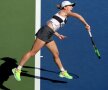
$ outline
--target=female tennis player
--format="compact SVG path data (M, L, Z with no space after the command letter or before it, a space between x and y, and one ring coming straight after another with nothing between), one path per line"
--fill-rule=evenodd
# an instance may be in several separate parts
M16 80L18 81L22 81L21 80L20 76L21 70L24 65L29 59L29 58L33 56L44 46L48 47L48 48L51 52L54 58L54 60L60 70L59 77L70 79L73 79L73 76L68 73L67 70L66 71L62 64L59 56L59 52L57 46L55 42L52 38L53 35L57 36L60 40L64 39L65 37L65 36L58 33L57 30L63 26L65 24L66 24L68 16L69 17L74 17L80 20L84 25L87 30L90 30L90 26L89 25L82 16L77 13L73 12L72 11L72 10L75 5L75 3L71 3L70 1L64 1L59 5L57 5L57 8L59 8L59 10L51 19L47 21L46 25L40 28L38 32L36 34L36 39L31 50L26 53L22 58L17 68L13 68L12 71Z

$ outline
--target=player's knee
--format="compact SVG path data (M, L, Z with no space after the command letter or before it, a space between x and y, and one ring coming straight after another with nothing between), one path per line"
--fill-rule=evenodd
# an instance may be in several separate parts
M36 56L34 55L38 52L32 51L31 51L31 56Z

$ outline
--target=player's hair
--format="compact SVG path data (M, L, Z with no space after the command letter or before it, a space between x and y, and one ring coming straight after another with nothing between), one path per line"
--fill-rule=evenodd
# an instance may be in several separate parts
M62 9L61 4L58 4L56 5L57 9Z

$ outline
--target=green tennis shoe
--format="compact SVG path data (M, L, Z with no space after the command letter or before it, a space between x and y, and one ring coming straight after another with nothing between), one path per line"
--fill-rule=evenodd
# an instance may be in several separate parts
M19 70L15 68L13 69L12 70L12 71L16 80L19 81L21 81L20 74L21 74L21 70Z
M73 79L73 76L69 75L70 74L66 71L62 71L64 72L60 72L59 77L63 78L72 79Z

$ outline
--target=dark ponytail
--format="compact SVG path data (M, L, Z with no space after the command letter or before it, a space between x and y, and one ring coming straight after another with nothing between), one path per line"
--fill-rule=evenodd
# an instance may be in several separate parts
M56 5L57 9L62 9L61 4L58 4Z

